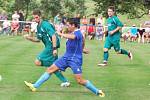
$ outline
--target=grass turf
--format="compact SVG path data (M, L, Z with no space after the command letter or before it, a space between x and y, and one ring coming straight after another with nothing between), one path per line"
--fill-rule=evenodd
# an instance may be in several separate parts
M150 44L143 44L133 43L127 42L126 44L122 43L121 44L122 47L133 52L134 56L133 62L126 57L128 56L121 55L117 55L114 50L110 50L109 66L105 68L98 67L97 64L98 62L102 61L103 51L103 44L95 40L90 41L88 40L86 41L86 45L90 50L90 54L84 55L83 68L83 77L89 80L99 88L103 89L107 96L103 98L96 96L89 91L85 88L79 85L77 85L75 80L70 69L66 70L63 74L69 79L71 83L71 87L65 88L60 87L60 82L54 75L45 83L39 88L37 92L30 92L28 88L24 85L23 81L26 80L32 82L38 79L41 74L45 71L45 68L40 67L36 67L33 62L36 56L43 48L42 43L33 43L23 39L24 38L19 36L17 37L10 37L2 36L0 39L0 75L2 75L2 81L0 81L0 100L101 100L150 100L150 85L148 85L150 82ZM59 50L59 55L63 55L65 48L65 42L64 38L61 42L61 47Z

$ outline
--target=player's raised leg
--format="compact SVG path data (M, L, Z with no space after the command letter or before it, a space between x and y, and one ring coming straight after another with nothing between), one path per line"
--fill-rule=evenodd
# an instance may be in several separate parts
M66 79L60 71L58 71L54 72L54 73L58 79L62 82L60 86L62 87L66 87L70 86L70 82ZM35 60L35 65L38 66L44 66L42 65L46 66L50 66L52 64L46 64L45 62L41 63L43 62L38 59ZM48 62L48 61L47 60L47 62Z
M81 74L75 74L75 79L77 80L78 84L83 85L84 86L95 94L101 96L99 97L104 97L105 95L103 91L97 88L88 80L83 79Z
M133 58L132 53L131 52L121 48L120 45L120 41L115 41L117 42L113 43L115 51L119 54L127 55L131 61Z
M51 77L51 74L59 70L59 68L55 65L53 64L51 67L47 68L47 71L41 75L39 79L34 83L33 84L26 81L23 82L25 82L25 86L26 84L31 90L32 91L36 91L37 87L38 88Z
M40 60L36 59L34 62L36 66L41 66L42 65Z
M131 61L133 59L133 55L132 55L131 51L128 51L124 49L120 49L118 52L119 54L123 54L128 56Z

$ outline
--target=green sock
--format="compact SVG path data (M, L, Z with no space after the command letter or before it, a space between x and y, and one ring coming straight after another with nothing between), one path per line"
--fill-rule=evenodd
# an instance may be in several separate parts
M104 51L103 59L104 57L104 61L108 61L109 54L107 50L105 53Z
M68 80L64 77L60 71L57 71L53 73L63 82L68 82Z
M123 54L128 55L129 53L129 52L123 49L121 49L121 54Z

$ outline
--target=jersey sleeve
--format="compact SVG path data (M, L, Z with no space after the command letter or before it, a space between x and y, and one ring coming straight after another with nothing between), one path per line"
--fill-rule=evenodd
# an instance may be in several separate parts
M114 17L115 24L120 27L123 27L123 23L120 21L118 17Z
M54 28L49 22L45 22L44 27L44 31L50 35L51 36L53 36L55 33L56 32Z
M77 32L74 32L75 38L77 38L79 40L82 36L82 35L79 31L75 31Z

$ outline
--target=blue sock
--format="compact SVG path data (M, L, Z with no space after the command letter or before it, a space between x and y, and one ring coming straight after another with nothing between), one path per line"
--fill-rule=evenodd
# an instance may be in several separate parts
M86 89L87 88L97 95L98 95L99 88L98 90L91 82L87 80L86 84L85 85Z
M45 73L41 75L41 77L32 85L36 88L40 87L43 83L49 79L51 75L47 72L45 72Z
M64 77L60 71L56 71L54 74L63 82L67 82L68 80Z
M103 59L104 57L104 61L108 61L109 54L107 50L105 53L104 51Z

